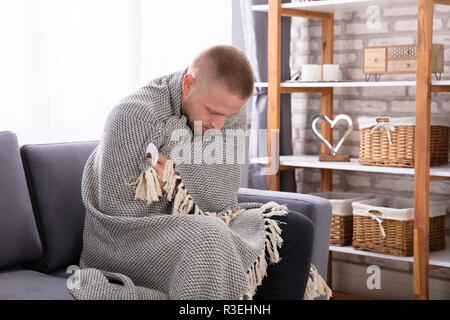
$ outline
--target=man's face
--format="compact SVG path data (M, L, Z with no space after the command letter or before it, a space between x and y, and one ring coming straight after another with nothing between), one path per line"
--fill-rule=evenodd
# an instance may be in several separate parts
M201 121L201 133L199 129L197 134L202 134L208 130L214 128L220 131L223 127L228 117L240 111L243 105L246 103L247 99L242 100L240 97L228 93L226 89L217 84L205 85L200 89L193 78L191 74L186 74L183 83L182 111L187 117L189 127L194 131L194 121Z

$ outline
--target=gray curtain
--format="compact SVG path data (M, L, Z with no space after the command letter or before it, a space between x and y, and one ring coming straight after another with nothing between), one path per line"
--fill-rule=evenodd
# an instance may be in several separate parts
M252 64L257 82L267 82L268 78L268 14L261 12L252 12L251 5L267 4L267 0L234 0L233 5L233 44L243 47ZM248 146L248 158L267 156L267 145L266 138L258 133L258 129L267 129L267 88L255 88L255 94L248 103L248 115L251 131ZM291 118L291 94L281 94L281 101L280 155L292 155ZM281 47L281 81L290 80L291 74L289 63L290 59L290 40L291 18L282 16ZM262 165L250 164L244 170L247 174L248 180L241 183L246 188L267 189L267 176L261 174ZM296 187L294 170L281 172L280 179L280 191L296 192ZM282 2L291 2L288 0L282 0Z

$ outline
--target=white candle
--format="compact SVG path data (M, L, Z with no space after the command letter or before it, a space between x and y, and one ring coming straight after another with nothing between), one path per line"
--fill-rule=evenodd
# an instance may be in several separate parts
M323 67L323 80L326 81L339 81L339 65L337 64L324 64Z
M302 75L301 77L302 81L321 81L322 79L322 65L306 64L302 66Z

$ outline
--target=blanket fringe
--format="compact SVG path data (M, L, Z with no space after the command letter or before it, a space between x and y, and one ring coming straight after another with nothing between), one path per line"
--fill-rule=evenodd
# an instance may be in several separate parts
M164 189L166 198L170 201L174 200L172 214L189 214L193 209L193 214L213 216L221 219L228 225L232 221L246 209L230 210L221 213L209 212L203 212L194 202L192 198L188 193L175 168L173 161L169 159L166 162L162 179L165 183L163 187L160 186L157 173L155 169L151 168L141 173L137 181L133 184L137 183L135 199L147 200L148 203L158 201L158 197L162 195ZM257 288L267 274L268 260L270 265L277 263L281 260L278 249L283 245L283 240L281 236L282 231L278 224L282 222L271 219L274 216L285 216L288 212L287 206L271 201L261 206L263 214L265 233L266 237L265 248L252 266L247 270L248 286L247 292L239 299L247 299L251 300L255 293ZM332 295L331 290L318 272L314 265L311 264L310 273L303 299L306 300L311 300L324 295L328 300ZM268 257L265 256L267 251Z
M280 258L278 250L283 244L283 240L281 236L281 229L276 221L269 218L274 215L278 215L280 216L287 215L287 210L281 210L287 208L274 202L270 202L260 207L262 208L263 214L266 238L265 245L265 249L250 268L247 273L249 286L247 292L244 296L244 299L250 300L254 295L258 286L260 285L267 274L267 268L268 266L266 256L266 250L269 256L267 257L270 264L274 264L279 262ZM265 212L266 210L270 210L269 212Z
M324 280L320 275L314 265L311 266L310 274L307 285L304 295L303 300L312 300L318 297L323 296L328 300L332 297L332 292Z
M148 204L159 200L159 198L162 194L162 190L159 183L158 178L158 174L154 168L150 168L141 173L136 181L132 183L127 183L125 184L132 185L138 184L135 191L135 199L146 200Z

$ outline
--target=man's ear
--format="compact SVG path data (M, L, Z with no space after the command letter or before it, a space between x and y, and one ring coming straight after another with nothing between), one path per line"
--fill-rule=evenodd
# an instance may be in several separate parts
M191 90L195 82L195 79L193 75L188 73L184 75L184 77L182 87L183 92L186 93Z

